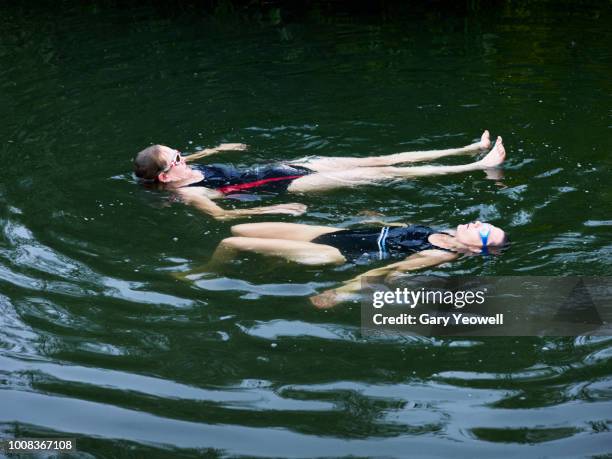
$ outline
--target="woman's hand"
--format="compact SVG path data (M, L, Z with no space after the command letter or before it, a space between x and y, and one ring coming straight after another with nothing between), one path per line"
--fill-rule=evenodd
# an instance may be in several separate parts
M316 307L320 309L327 309L333 307L338 304L347 301L354 300L359 298L359 294L353 293L343 292L335 289L331 289L323 292L320 294L310 297L310 302Z
M311 303L317 308L322 309L326 309L330 308L334 306L339 302L337 298L337 293L333 290L329 290L315 296L310 297Z
M256 210L258 214L284 214L288 215L297 216L301 215L306 212L307 206L303 204L297 203L287 203L283 204L259 207L250 210Z
M238 143L223 143L218 146L214 148L214 150L221 151L242 151L247 150L248 146L246 144Z

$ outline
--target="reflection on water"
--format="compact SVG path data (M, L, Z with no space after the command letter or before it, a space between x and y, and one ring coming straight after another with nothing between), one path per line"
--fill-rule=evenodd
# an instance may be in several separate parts
M217 454L298 457L354 455L404 457L408 446L430 456L586 456L609 452L612 399L611 340L590 337L452 340L423 338L364 339L359 332L359 305L349 303L327 312L313 309L307 297L364 271L358 264L320 270L246 256L215 272L205 269L216 244L229 233L230 223L213 221L159 192L138 187L128 173L132 155L149 143L166 143L187 152L222 142L249 143L248 152L225 153L216 160L249 164L315 155L368 155L463 145L476 140L484 127L504 137L509 157L503 173L494 177L479 173L392 183L387 187L342 190L332 195L291 197L310 206L307 215L282 221L349 226L373 220L416 222L444 228L474 219L489 220L509 231L513 247L500 258L471 257L428 273L500 275L610 275L609 136L607 21L596 6L573 12L508 9L491 18L484 12L464 18L416 17L386 21L341 16L317 17L273 27L262 23L154 16L145 8L126 11L74 9L59 22L46 10L27 12L5 7L0 38L0 123L3 176L0 193L0 435L81 435L79 450L108 457L127 444L139 454ZM236 208L284 202L287 196L226 200L220 204ZM188 281L176 273L194 270Z

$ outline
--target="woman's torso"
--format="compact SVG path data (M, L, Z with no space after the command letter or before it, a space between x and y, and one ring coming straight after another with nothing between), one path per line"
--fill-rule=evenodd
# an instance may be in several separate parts
M196 165L192 167L204 175L204 179L186 186L201 186L213 189L225 193L261 192L278 193L285 192L292 181L311 173L312 171L304 167L283 164L275 165L256 166L245 168L238 168L228 164L212 164L208 165Z
M438 232L428 227L419 225L412 225L405 227L390 227L355 229L343 230L318 236L310 242L329 245L338 249L348 259L352 261L360 261L376 259L401 258L426 250L435 249L440 249L429 242L429 236Z

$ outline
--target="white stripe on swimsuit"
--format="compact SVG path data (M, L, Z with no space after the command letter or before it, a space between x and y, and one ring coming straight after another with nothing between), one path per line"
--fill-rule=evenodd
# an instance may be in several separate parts
M377 244L379 249L379 258L381 261L386 253L385 243L388 235L389 227L383 227L377 240Z

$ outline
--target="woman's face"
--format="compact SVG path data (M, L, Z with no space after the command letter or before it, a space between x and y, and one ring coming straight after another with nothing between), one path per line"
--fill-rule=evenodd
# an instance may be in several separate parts
M486 246L500 246L504 244L505 240L505 232L500 228L488 223L483 223L479 221L475 221L467 224L457 225L455 238L463 244L470 247L479 248L483 248L483 242L486 242Z
M164 182L183 179L189 173L190 169L178 150L175 150L168 147L162 146L160 154L162 159L162 163L165 165L164 170L160 173L158 177L160 181Z

